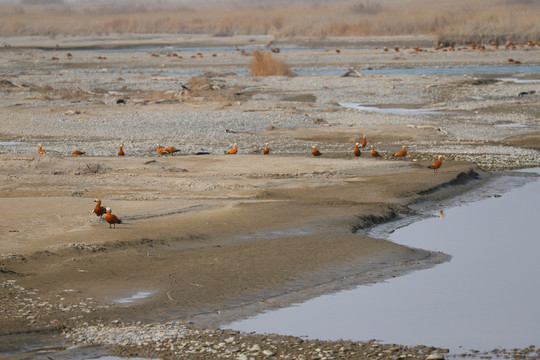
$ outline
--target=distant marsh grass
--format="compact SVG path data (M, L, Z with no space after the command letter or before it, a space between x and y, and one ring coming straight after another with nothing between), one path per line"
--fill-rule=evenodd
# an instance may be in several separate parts
M278 38L302 36L320 37L325 36L379 36L428 34L437 36L440 40L458 43L474 42L540 40L540 0L403 0L379 0L310 2L301 0L283 1L240 0L232 1L179 2L172 0L149 3L135 0L96 4L91 1L61 4L61 1L37 1L27 0L21 3L0 5L0 36L31 35L73 35L139 33L215 34L220 36L270 34Z

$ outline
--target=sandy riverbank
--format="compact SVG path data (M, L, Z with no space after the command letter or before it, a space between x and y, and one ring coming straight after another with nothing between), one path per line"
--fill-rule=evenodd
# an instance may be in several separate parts
M233 318L276 305L275 296L294 294L290 300L309 297L337 288L337 279L350 278L356 284L372 282L447 260L445 256L359 235L356 230L409 214L409 203L454 195L492 175L484 170L539 166L537 97L540 92L540 82L524 83L498 80L492 75L438 75L422 76L368 75L359 77L311 76L253 78L238 71L247 68L250 58L233 50L206 54L201 58L172 59L161 49L159 58L142 52L111 51L100 61L103 49L75 50L69 60L62 50L37 50L22 46L2 49L0 62L3 71L0 141L19 143L0 147L0 208L5 209L0 230L2 312L0 318L2 335L53 331L120 319L127 322L181 319L194 327L214 327ZM473 65L502 65L508 56L506 50L452 54L403 52L392 56L379 50L349 48L337 55L333 49L288 51L280 56L294 68L347 68ZM437 109L438 113L416 116L356 111L338 104L350 102L386 107ZM114 229L91 213L97 197L125 222ZM366 149L358 159L351 152L364 133L383 156L372 159ZM141 290L152 295L127 307L117 301ZM162 157L155 150L155 143L177 146L181 153ZM540 49L517 50L511 54L531 64ZM443 166L437 174L426 166L443 153ZM406 144L409 156L400 160L390 156ZM238 142L239 154L227 157L222 152ZM311 145L316 145L324 154L319 158L310 156ZM115 157L119 143L125 143L126 157ZM69 155L76 148L87 152L82 158ZM517 98L518 92L536 90L536 94ZM48 154L37 155L37 144L42 143ZM265 143L270 143L270 156L260 153Z

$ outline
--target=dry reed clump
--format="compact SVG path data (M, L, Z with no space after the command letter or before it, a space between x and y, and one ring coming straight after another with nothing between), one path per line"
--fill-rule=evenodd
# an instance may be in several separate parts
M264 51L259 50L255 50L253 53L254 58L251 60L250 64L251 74L254 76L287 76L291 77L295 75L284 62L279 59L275 58L272 53Z

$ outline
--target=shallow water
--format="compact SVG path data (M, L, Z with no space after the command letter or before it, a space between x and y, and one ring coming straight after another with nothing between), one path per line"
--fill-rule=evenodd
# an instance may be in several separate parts
M118 304L130 305L134 302L139 301L145 299L149 297L157 291L155 290L151 290L149 291L140 291L133 293L130 294L124 297L116 299L113 299L113 303L114 302Z
M339 103L339 105L345 107L354 109L362 111L374 112L401 115L417 115L434 114L441 113L442 111L430 109L416 108L418 109L410 108L400 108L396 107L386 108L382 108L374 106L369 106L361 105L353 103Z
M397 68L365 69L359 68L357 69L361 74L370 75L455 75L478 74L501 74L524 73L529 73L537 76L540 71L540 65L513 65L511 66L506 65L502 66L475 66L453 67L437 67L439 66L420 68ZM315 70L299 69L300 70L293 69L294 72L300 75L343 75L349 69L329 69Z
M19 142L15 141L13 142L0 142L0 146L13 146L25 144L24 142Z
M448 348L455 353L473 349L485 351L495 348L510 348L540 345L540 280L539 242L540 182L535 176L535 181L518 173L513 176L499 178L475 194L461 199L461 205L444 209L444 215L439 217L439 210L429 209L433 216L391 232L389 227L378 229L372 236L388 234L390 240L409 246L443 252L452 255L451 261L426 270L414 272L385 282L319 297L298 305L261 314L255 317L230 324L225 327L250 332L275 333L331 340L346 339L365 341L374 338L386 343L398 343L412 346L422 344ZM513 188L501 196L499 194L509 187Z
M481 74L512 74L516 73L525 74L536 76L540 73L540 65L520 65L508 66L480 66L458 67L443 67L405 68L357 69L361 74L368 75L452 75ZM350 67L341 67L332 69L326 68L316 68L310 69L293 67L292 70L296 75L317 76L342 76ZM165 76L192 76L200 74L201 71L179 67L178 69L154 70L145 73L148 74L154 74L158 73ZM239 75L249 74L245 67L239 68L230 67L232 68L220 68L216 70L220 73L235 73ZM528 82L525 78L514 82ZM127 70L124 73L137 72ZM539 80L531 80L530 82L536 82Z
M502 78L498 78L495 80L499 80L505 82L524 83L536 83L540 82L540 79L521 79L509 77L504 77Z

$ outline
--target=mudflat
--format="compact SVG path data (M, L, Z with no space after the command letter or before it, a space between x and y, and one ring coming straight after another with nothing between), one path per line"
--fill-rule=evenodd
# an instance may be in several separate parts
M464 51L457 53L412 50L414 38L406 39L409 46L393 53L365 47L366 40L349 41L338 53L328 40L318 40L316 49L296 47L294 43L279 43L284 50L274 55L298 73L308 71L308 75L253 77L248 72L253 46L264 48L265 38L227 39L226 48L213 49L215 38L198 38L196 45L161 41L158 49L133 49L136 44L101 41L74 46L73 41L38 50L36 43L12 39L0 52L1 79L0 136L0 207L3 219L0 225L0 295L2 299L0 335L25 337L27 333L49 333L119 320L126 323L180 320L193 328L212 328L249 314L355 284L369 283L448 260L446 255L407 247L363 235L363 229L410 214L408 205L420 201L433 201L458 194L492 176L491 170L540 166L537 100L540 93L540 79L527 73L403 75L370 74L373 69L469 66L505 66L510 53L525 66L537 65L539 49ZM123 222L113 227L92 212L97 198ZM359 157L353 155L354 145L367 135L367 146ZM180 152L160 156L156 145L175 146ZM327 71L357 69L353 76L327 75ZM398 112L361 111L349 103ZM441 154L444 162L437 172L427 168ZM16 351L18 344L1 343L4 351ZM236 142L239 150L234 156L223 154ZM404 146L409 150L404 158L392 156ZM317 158L310 153L314 145L323 153ZM423 109L425 113L410 115L406 109ZM139 299L126 303L124 299L144 293ZM382 156L370 156L371 144ZM268 142L271 154L263 155L262 149ZM74 149L86 152L83 156L70 155ZM116 156L120 143L126 156ZM232 44L248 49L242 54ZM46 154L37 154L40 143Z

